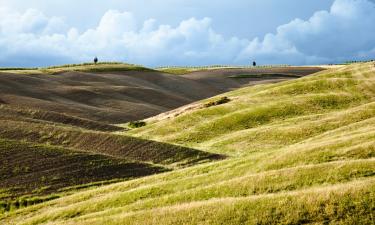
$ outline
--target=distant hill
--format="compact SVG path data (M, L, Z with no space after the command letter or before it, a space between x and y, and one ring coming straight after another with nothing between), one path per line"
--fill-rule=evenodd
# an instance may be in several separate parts
M272 77L258 78L234 79L228 77L238 74L286 73L302 76L322 70L321 68L288 68L252 69L228 69L199 72L189 75L179 76L168 74L138 66L112 63L113 64L85 65L72 65L30 70L0 70L0 101L20 110L33 110L53 112L104 123L122 123L142 119L162 113L204 98L210 97L229 90L247 85L252 85L262 82L274 82L286 79L295 79L296 77L281 77L276 75Z

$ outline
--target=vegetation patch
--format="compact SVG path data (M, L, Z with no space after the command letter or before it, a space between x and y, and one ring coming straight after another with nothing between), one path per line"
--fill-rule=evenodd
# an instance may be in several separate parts
M221 105L227 103L231 101L228 97L224 96L225 97L222 97L219 99L218 100L209 102L204 104L204 107L209 108L209 107Z
M129 122L128 125L130 128L138 128L146 126L146 122L142 121L131 121L133 122Z
M17 198L17 199L6 201L0 201L0 213L3 213L27 207L42 203L48 201L56 199L60 197L60 196L55 194L53 195L43 196L39 197L39 196L32 197L26 196Z

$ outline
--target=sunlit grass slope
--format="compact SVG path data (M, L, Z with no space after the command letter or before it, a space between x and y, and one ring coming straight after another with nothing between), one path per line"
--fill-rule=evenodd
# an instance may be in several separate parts
M165 117L153 118L146 127L130 131L132 135L231 155L228 159L138 179L80 192L72 195L3 215L1 219L6 224L164 224L368 224L372 224L375 217L375 68L372 63L350 65L343 68L330 70L294 81L245 88L224 94L232 100L222 105L203 108L204 104L220 97L202 101L202 107L192 107L176 117L171 118Z
M371 64L355 64L344 68L324 71L317 74L296 80L275 84L258 86L240 89L232 92L223 94L231 99L229 103L214 107L194 107L199 109L187 110L178 116L158 121L157 117L151 121L151 125L129 132L136 136L218 152L235 155L275 149L302 141L306 139L339 127L373 117L375 110L374 95L375 97L374 71L375 67ZM202 106L207 102L212 101L220 97L216 97L202 102Z

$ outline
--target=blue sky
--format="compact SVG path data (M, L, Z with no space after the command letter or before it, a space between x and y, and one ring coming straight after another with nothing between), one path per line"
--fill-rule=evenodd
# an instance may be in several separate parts
M194 0L111 0L105 1L73 0L0 0L0 66L39 66L90 61L95 56L107 61L123 61L151 66L174 65L246 64L255 59L260 64L313 64L334 63L350 60L359 60L375 58L375 2L368 0L235 0L230 1Z

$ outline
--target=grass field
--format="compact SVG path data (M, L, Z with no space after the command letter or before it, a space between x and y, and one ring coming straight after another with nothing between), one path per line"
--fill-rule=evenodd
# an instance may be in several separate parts
M178 112L149 118L146 126L128 131L115 131L123 135L169 143L208 152L228 155L227 159L193 166L164 173L76 192L63 197L33 206L3 214L1 220L5 224L197 224L373 224L375 216L375 69L373 63L360 63L327 70L300 79L271 84L264 84L239 89L185 107ZM231 100L223 104L205 107L206 103L214 102L224 96Z
M214 107L206 108L202 107L197 110L187 110L178 116L158 121L157 117L150 121L148 126L131 131L136 136L161 141L184 145L216 152L224 152L234 154L245 154L249 151L253 152L259 147L260 149L277 148L296 143L305 139L350 123L367 118L371 118L374 114L373 98L375 91L373 80L373 68L372 64L348 66L344 69L328 70L316 75L282 83L261 85L241 89L221 95L233 99L229 103ZM221 96L202 101L202 105L219 98Z

